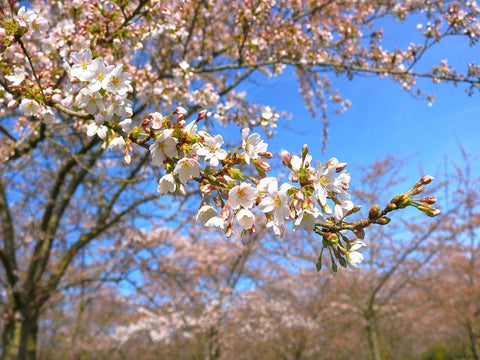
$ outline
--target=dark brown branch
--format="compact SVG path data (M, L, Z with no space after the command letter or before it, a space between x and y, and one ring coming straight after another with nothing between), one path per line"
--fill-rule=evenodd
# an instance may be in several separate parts
M91 241L99 236L114 225L121 221L123 217L135 209L139 206L156 198L158 195L154 194L149 196L139 199L131 204L108 222L104 222L103 224L97 223L96 226L86 233L81 235L75 243L69 248L52 275L51 275L42 298L42 302L45 302L56 288L68 267L77 253Z

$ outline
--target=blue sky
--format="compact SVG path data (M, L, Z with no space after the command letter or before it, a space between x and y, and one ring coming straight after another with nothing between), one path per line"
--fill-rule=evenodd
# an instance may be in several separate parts
M473 154L479 153L480 138L480 91L469 97L466 93L466 85L460 84L457 88L451 84L434 84L430 79L420 79L419 83L426 94L434 93L437 99L431 107L426 100L418 100L391 80L377 77L355 77L351 82L344 76L330 76L334 88L338 88L343 96L351 100L352 106L342 115L330 114L330 137L327 150L323 155L320 151L321 147L322 127L320 118L312 119L301 99L295 77L287 73L260 87L257 83L246 86L251 99L279 110L285 110L292 115L292 119L280 121L276 136L269 141L269 150L275 152L286 149L295 153L300 152L301 146L306 142L315 159L326 161L332 156L349 163L350 171L358 166L366 165L388 155L393 155L403 159L408 156L408 177L412 176L411 183L415 182L420 172L424 173L437 174L443 169L442 162L446 159L461 163L460 144L469 152ZM468 62L480 63L479 45L470 47L467 38L453 37L445 39L431 50L418 66L423 70L445 58L460 71L464 72ZM414 40L418 40L418 34L415 29L418 19L414 19L404 24L385 23L386 43L384 47L404 47ZM478 175L478 164L475 168Z

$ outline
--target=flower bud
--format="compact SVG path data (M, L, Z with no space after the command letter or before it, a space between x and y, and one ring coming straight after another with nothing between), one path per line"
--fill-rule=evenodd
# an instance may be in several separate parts
M345 258L341 256L337 258L340 265L344 268L348 267L347 266L347 263Z
M227 238L231 237L232 233L233 235L233 230L232 223L230 222L225 230L225 234Z
M303 161L308 153L308 145L306 144L304 144L302 148L302 161Z
M417 206L418 209L426 214L427 216L434 217L440 214L441 212L440 210L435 208L430 205L426 204L427 205L421 205Z
M316 178L316 174L312 173L310 173L307 177L307 182L311 183L315 182Z
M11 110L12 109L16 108L18 104L18 101L14 99L14 100L9 101L7 105L7 108Z
M419 199L419 201L427 204L435 204L437 200L436 198L432 196L429 196L422 199Z
M409 193L414 196L415 195L417 195L423 192L424 190L424 188L420 186L420 187L415 188Z
M291 154L286 150L282 150L280 154L281 159L284 166L290 167L291 158Z
M216 187L210 184L207 184L201 188L201 192L204 194L208 194L217 189Z
M321 207L323 212L328 215L329 215L333 212L332 211L331 207L327 204L326 205Z
M295 198L301 201L304 201L305 199L303 193L301 191L297 191L295 195Z
M441 212L441 210L434 208L432 208L431 211L430 211L426 213L428 216L433 217L438 216Z
M394 197L391 201L391 203L395 204L396 206L401 199L403 195L402 193L402 195L398 195Z
M263 171L267 172L271 170L271 167L266 161L262 160L257 160L256 163L256 165L260 167Z
M178 187L179 192L182 196L186 196L187 193L186 188L184 184L179 184Z
M59 94L53 94L51 98L52 102L57 103L59 103L61 100L61 95Z
M74 101L74 99L72 95L69 95L69 96L63 99L62 98L61 104L66 107L71 107Z
M182 107L177 107L173 113L177 115L177 119L180 120L182 120L187 113L187 111Z
M433 180L434 179L433 176L428 175L424 175L420 180L421 184L424 185L431 183Z
M384 225L388 224L391 220L390 218L386 217L381 217L380 219L376 220L376 223L380 225Z
M345 215L347 216L351 215L361 210L361 206L359 205L354 205L354 207Z
M378 215L380 211L380 208L378 204L374 204L369 211L368 217L370 220L375 219Z
M227 205L226 207L224 207L220 215L223 220L226 221L227 221L231 214L231 212L228 207Z
M205 118L207 113L207 110L203 110L199 112L197 117L197 121L198 121Z
M390 202L387 206L387 210L390 211L396 210L398 208L396 204L391 202L391 204Z

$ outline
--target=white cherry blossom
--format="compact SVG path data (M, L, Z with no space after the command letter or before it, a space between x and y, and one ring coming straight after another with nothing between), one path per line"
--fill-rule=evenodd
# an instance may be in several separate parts
M212 136L205 132L201 132L201 136L203 137L203 145L200 143L194 144L198 146L195 147L197 155L203 156L205 157L205 161L209 161L210 165L214 168L218 166L221 160L225 159L227 154L226 150L220 148L224 143L222 135L218 135Z
M248 183L242 182L241 184L234 187L229 191L229 196L228 201L231 206L235 209L241 206L247 209L252 208L258 195L256 190L252 185Z
M27 99L22 99L21 104L20 102L19 108L24 114L26 116L33 116L38 114L40 107L40 106L35 100Z
M254 215L250 210L246 209L242 209L236 214L236 218L240 226L245 230L251 229L254 225L254 221L255 219Z
M273 216L276 224L283 224L285 219L289 218L290 213L289 202L289 197L287 192L292 186L289 184L282 184L279 190L278 185L278 180L273 177L268 177L261 180L260 181L257 187L260 192L266 193L266 195L258 205L260 210L265 213L273 212Z
M349 211L353 209L354 205L352 201L348 200L344 200L339 203L340 204L335 204L334 209L334 216L336 221L340 221L341 220L346 216Z
M70 55L70 60L73 64L71 68L69 73L71 77L77 78L81 81L86 81L86 76L88 68L92 61L92 54L90 49L86 48L79 52L72 52Z
M108 149L114 151L121 151L125 150L125 141L122 136L118 136L114 138L108 143Z
M365 242L358 240L359 241L355 241L348 251L347 250L346 257L347 263L352 270L358 270L358 268L359 264L363 262L364 258L363 254L359 251L362 247L366 247L366 246Z
M204 226L207 222L209 220L217 215L217 210L213 207L209 205L203 205L198 211L197 213L196 220L202 224Z
M179 179L180 179L181 183L186 184L192 179L200 176L200 170L201 166L197 161L191 158L184 158L178 161L173 172L174 175L178 175Z
M95 114L99 112L103 112L105 110L105 106L102 97L98 91L93 91L88 88L82 88L76 98L76 102L80 109L84 109L90 114Z
M4 77L9 81L10 81L12 86L18 86L24 81L26 76L25 71L25 70L21 68L16 67L14 68L14 72L12 75L8 75Z
M33 13L28 18L28 20L29 26L33 33L33 37L38 39L42 37L43 34L48 31L49 27L48 21L43 17Z
M303 229L307 231L313 231L315 224L318 219L324 219L321 213L318 209L314 207L313 209L302 209L297 216L293 225L293 230L296 231L300 229Z
M101 58L95 58L88 66L87 71L85 75L86 80L90 82L88 86L90 90L94 92L99 90L103 88L103 89L107 89L110 81L109 73L113 70L114 66L112 65L106 67Z
M119 64L113 68L108 74L107 84L106 90L110 91L113 93L120 95L125 95L132 90L131 83L130 85L131 79L131 75L127 72L123 72L123 64Z
M156 140L149 148L152 158L152 163L156 166L161 166L167 158L171 158L177 155L177 150L176 146L178 142L176 138L172 136L174 130L168 129L163 131L159 137Z
M100 124L100 125L93 121L87 125L87 136L92 137L96 135L98 135L101 139L105 139L107 134L107 130L108 130L106 126Z
M158 188L157 186L157 191L162 195L168 193L172 193L175 191L176 187L176 183L173 174L169 173L160 178Z
M245 127L242 131L242 147L245 153L245 162L250 165L250 161L259 158L259 154L267 151L268 144L263 141L258 133L254 133L250 135L250 129Z
M158 112L150 113L151 121L152 126L151 124L152 129L157 130L162 128L163 124L163 115Z

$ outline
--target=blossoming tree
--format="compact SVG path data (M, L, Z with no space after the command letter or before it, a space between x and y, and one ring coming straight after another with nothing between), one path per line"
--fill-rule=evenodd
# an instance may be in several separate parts
M280 115L267 106L253 103L237 86L253 75L278 76L289 66L294 69L306 105L313 113L320 110L327 130L326 105L339 103L339 110L348 106L324 73L343 74L351 78L363 72L388 77L416 95L424 95L415 82L420 78L466 84L471 92L479 85L480 68L471 62L462 74L443 61L424 73L416 70L417 61L434 45L447 36L467 36L473 44L480 34L476 1L429 1L406 0L397 2L360 1L148 1L31 1L27 8L10 0L1 2L0 19L0 156L2 160L0 195L2 280L5 285L3 347L3 359L35 359L37 329L42 307L57 290L79 252L102 246L120 229L151 216L165 217L159 197L173 195L177 201L198 194L198 222L231 236L235 231L247 243L256 230L258 214L263 216L274 235L282 237L291 221L293 230L303 229L317 234L324 253L329 253L334 272L339 265L356 269L363 259L364 229L372 225L387 225L389 213L412 205L432 217L438 214L433 197L414 199L433 178L425 176L408 191L393 198L384 208L374 204L367 218L353 221L348 217L360 209L349 198L350 177L345 164L334 158L316 166L305 145L295 156L286 151L279 156L290 174L287 183L268 175L270 154L266 140L252 128L260 127L270 136ZM418 29L424 40L405 49L386 50L382 46L383 31L375 20L388 17L400 21L415 13L424 13L426 20ZM212 123L237 123L242 129L238 147L226 147L222 136L212 132ZM151 184L158 179L158 192L151 191ZM317 269L321 268L323 255L318 253Z

